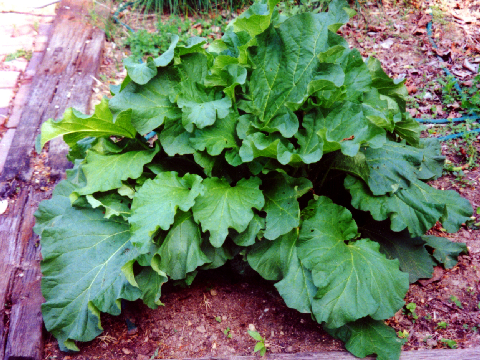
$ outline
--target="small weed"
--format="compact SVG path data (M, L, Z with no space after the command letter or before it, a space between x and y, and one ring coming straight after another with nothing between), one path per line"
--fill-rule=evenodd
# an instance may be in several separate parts
M265 338L262 337L258 332L249 330L248 333L253 339L257 341L256 346L255 344L254 352L260 352L258 353L262 356L264 356L267 350L267 348L265 342Z
M458 348L457 347L457 344L455 340L447 339L441 339L441 342L446 344L449 348L454 349Z
M432 21L436 23L438 23L442 25L446 25L449 23L448 22L445 18L445 14L443 10L438 6L432 6L434 5L431 6L432 12Z
M397 336L402 339L408 338L409 334L410 333L406 330L402 330L404 331L399 331L397 332Z
M20 49L15 52L7 55L5 59L5 62L11 61L21 57L25 58L26 60L30 60L32 56L32 51L30 50Z
M279 7L280 12L288 17L298 14L306 12L310 12L317 13L323 11L327 7L330 0L309 0L301 1L291 0L287 0L283 2L280 2Z
M463 324L463 328L466 330L470 329L469 328L469 325L467 324Z
M448 325L446 322L442 321L440 322L438 322L437 325L437 330L438 328L445 329L446 329Z
M427 315L423 317L427 320L431 320L432 319L432 315L431 314L427 314Z
M177 15L171 15L166 22L159 21L157 25L157 32L151 32L142 29L128 35L130 36L125 40L124 45L129 47L133 56L138 60L142 59L148 56L156 57L165 52L170 45L171 39L171 34L179 35L179 44L186 44L189 38L193 36L209 37L214 38L224 32L226 24L220 17L207 20L199 18L195 21L187 17L183 18Z
M455 303L455 305L461 309L463 309L463 307L461 303L457 297L453 295L450 297L450 301L454 303Z
M224 334L227 338L231 339L233 335L232 336L231 330L228 326L223 332Z
M415 311L417 306L415 303L410 303L406 305L406 309L409 311L405 312L414 319L418 319L418 316Z
M216 316L215 319L219 324L220 322L221 324L222 320L221 316Z

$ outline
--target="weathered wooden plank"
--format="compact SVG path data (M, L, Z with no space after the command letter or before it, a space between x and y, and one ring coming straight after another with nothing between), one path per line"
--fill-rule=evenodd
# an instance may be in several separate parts
M31 82L31 92L21 114L19 124L3 171L0 175L0 197L12 197L16 188L20 187L21 191L9 207L8 214L0 215L0 360L41 360L43 351L42 322L40 307L43 300L40 289L41 274L39 265L41 256L38 238L32 231L34 223L34 214L39 202L48 196L39 190L32 178L33 170L30 164L30 156L34 148L34 140L40 129L41 124L49 118L59 118L68 106L86 112L90 101L94 79L99 69L104 41L104 34L98 29L92 27L84 17L88 14L89 0L63 0L54 24L54 28L43 60ZM60 140L50 145L48 156L48 164L52 169L53 177L59 179L55 174L63 174L68 165L65 155L67 150Z
M10 258L11 289L9 295L10 310L8 335L5 350L5 359L9 360L18 359L41 359L43 350L41 304L43 300L40 289L41 275L39 265L41 257L38 238L33 232L34 218L33 214L43 198L43 193L37 193L33 187L23 190L23 196L15 210L21 219L16 236L11 236L10 240L14 253Z
M401 353L400 360L480 360L480 347L474 347L476 348L462 349L458 349L454 350L450 349L428 350L423 350L403 352ZM269 354L262 358L265 360L273 359L280 360L353 360L358 358L344 351L325 351L327 352L309 353L283 354ZM211 357L183 359L181 360L258 360L258 356L250 356L213 357ZM363 359L373 360L375 357L369 356Z
M32 81L32 92L22 113L4 169L0 177L0 182L10 181L15 178L26 181L31 177L31 169L29 165L29 154L33 151L35 137L39 132L40 124L49 118L59 118L67 107L74 107L81 111L87 110L93 87L93 77L98 72L104 40L104 34L100 29L92 27L85 18L90 0L63 0L54 23L54 30L48 45L45 56ZM54 170L59 169L63 170L68 163L64 158L65 150L57 142L51 146L50 157L50 164ZM58 148L64 152L59 155Z

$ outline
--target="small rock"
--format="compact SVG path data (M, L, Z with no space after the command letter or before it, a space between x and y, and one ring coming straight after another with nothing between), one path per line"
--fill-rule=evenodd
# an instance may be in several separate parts
M0 201L0 214L4 214L8 207L8 200L4 200Z
M212 296L216 296L217 295L217 291L215 289L211 289L210 292L210 293Z
M384 41L385 42L380 43L380 46L385 49L389 49L394 43L394 40L391 38L388 39Z
M293 352L293 346L289 346L286 348L286 352L291 353L289 352Z
M131 351L130 350L126 348L122 348L122 352L127 355L131 354Z
M423 99L427 100L431 100L433 97L431 93L430 92L426 92L424 96L423 95Z
M227 316L223 315L222 317L222 321L226 321L227 320Z
M138 354L136 360L149 360L150 358L149 356L141 354Z
M190 326L188 327L192 326L192 322L190 321L188 321L187 324L187 326Z
M201 326L196 327L196 330L201 333L205 333L206 331L206 329L204 325L199 325Z
M249 324L248 327L250 331L256 331L255 325L253 324Z

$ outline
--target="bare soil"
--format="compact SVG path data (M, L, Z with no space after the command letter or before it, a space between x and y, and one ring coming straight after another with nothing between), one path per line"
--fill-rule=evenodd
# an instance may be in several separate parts
M271 353L324 351L344 349L343 344L329 336L306 314L301 314L286 307L272 284L253 275L240 277L227 266L219 269L202 272L188 289L167 284L163 289L162 302L166 305L153 311L140 302L127 304L123 315L118 317L102 315L103 334L90 343L79 344L81 351L76 354L60 353L55 338L46 334L44 359L135 359L174 358L252 354L256 342L246 332L253 327L265 337ZM439 48L435 49L427 38L426 24L432 17L426 13L428 2L402 2L384 1L383 7L373 3L362 4L359 13L339 32L366 57L373 55L379 59L387 73L394 78L404 76L411 98L408 104L409 112L416 117L460 117L461 104L456 100L445 105L441 87L436 79L445 79L442 64L456 75L463 87L472 86L472 80L476 74L465 66L465 59L474 66L480 64L480 4L475 1L430 1L433 10L433 36ZM480 215L475 213L475 219L464 225L457 234L446 234L438 223L429 233L467 244L470 254L460 256L458 264L452 269L436 268L433 278L412 284L404 302L416 304L415 316L404 308L386 322L397 331L408 331L403 350L446 348L442 339L454 340L459 348L480 346L480 229L473 224L480 222ZM476 159L472 166L464 168L462 176L448 172L430 184L439 189L453 189L469 200L475 211L480 205L480 171ZM95 91L95 103L108 93L108 86L121 81L125 75L120 61L128 50L108 42L100 76ZM471 156L480 154L480 136L470 140L477 153L467 152L466 140L451 140L442 146L443 153L454 164L467 164ZM435 127L424 132L424 136L436 136L454 131L447 127ZM125 316L135 323L137 329L128 331Z

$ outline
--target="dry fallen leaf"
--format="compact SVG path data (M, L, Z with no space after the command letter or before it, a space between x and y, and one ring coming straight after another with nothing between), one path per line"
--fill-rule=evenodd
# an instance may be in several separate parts
M463 63L463 67L469 70L474 73L478 73L479 68L479 64L473 64L469 62L467 58L466 57Z
M413 84L408 86L407 85L408 94L413 94L417 92L418 90L418 88Z
M426 286L434 282L440 281L444 273L444 269L442 267L438 266L437 265L434 269L434 271L432 276L430 279L422 280L418 280L418 281L422 286Z

